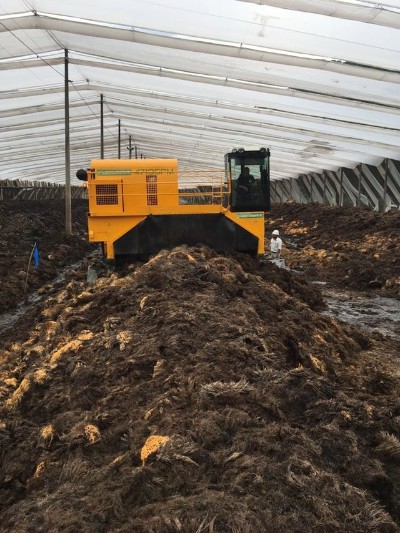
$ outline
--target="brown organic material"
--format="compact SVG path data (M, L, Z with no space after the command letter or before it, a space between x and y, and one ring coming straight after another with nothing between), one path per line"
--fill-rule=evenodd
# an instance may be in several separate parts
M65 235L64 209L64 202L57 200L51 201L0 201L0 277L1 281L0 294L0 313L17 305L24 297L25 282L29 259L35 241L39 249L40 259L39 269L35 269L33 261L30 267L27 286L28 293L53 280L63 268L83 258L95 246L88 244L86 235L87 225L86 219L87 201L81 200L74 200L72 204L73 236Z
M328 281L337 286L361 290L379 290L387 296L400 297L400 211L394 211L382 214L365 207L344 208L323 206L318 204L304 205L290 204L274 204L268 217L267 233L268 237L273 229L278 228L286 243L283 256L290 267L303 272L308 279Z
M84 281L74 280L39 305L35 315L25 315L17 330L3 334L0 361L0 526L1 531L168 532L219 532L358 531L396 532L400 526L400 463L398 459L399 377L384 355L391 345L376 345L355 330L318 314L307 305L313 291L287 272L280 288L281 273L257 270L253 263L221 256L204 247L182 247L160 253L143 266L136 265L123 275L113 273L88 288ZM160 447L154 448L143 464L142 446L151 435L169 437Z

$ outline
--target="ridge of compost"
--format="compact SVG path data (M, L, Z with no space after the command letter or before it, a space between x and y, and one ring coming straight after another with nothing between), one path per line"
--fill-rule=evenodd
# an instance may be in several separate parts
M297 290L290 295L274 282L250 271L231 257L224 257L203 246L181 247L161 252L144 265L134 265L122 276L116 273L104 277L88 289L81 275L42 302L32 325L5 335L0 360L0 521L2 530L35 531L190 531L338 531L397 531L400 517L397 495L399 489L400 425L399 379L383 359L379 360L370 338L309 308Z

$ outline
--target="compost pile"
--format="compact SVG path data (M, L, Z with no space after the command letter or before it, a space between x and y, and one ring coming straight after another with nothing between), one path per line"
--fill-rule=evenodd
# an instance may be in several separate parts
M36 320L26 315L18 332L3 334L0 370L1 409L0 414L0 531L14 531L225 532L350 531L399 531L400 417L399 380L383 362L378 362L374 347L365 336L312 310L297 291L290 295L277 284L249 271L232 258L219 255L205 247L180 247L161 252L143 266L134 266L123 276L113 273L88 288L78 274L60 293L49 296L38 310Z
M40 268L36 269L33 262L30 267L27 283L27 293L50 281L60 273L60 269L83 258L94 247L88 243L86 234L87 224L86 218L87 206L87 200L73 200L72 205L73 236L66 236L65 231L64 201L38 201L6 201L0 202L0 272L1 286L0 313L14 307L23 299L29 259L34 243L38 244Z
M280 229L286 242L284 257L291 268L304 271L309 279L327 280L340 287L367 290L379 290L387 296L400 297L400 210L378 213L366 207L345 208L322 206L318 204L303 205L289 204L274 204L269 215L268 230Z

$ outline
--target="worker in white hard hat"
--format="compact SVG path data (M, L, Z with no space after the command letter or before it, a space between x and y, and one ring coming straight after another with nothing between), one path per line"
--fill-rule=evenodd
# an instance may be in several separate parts
M270 246L270 257L273 259L280 259L281 257L282 245L282 240L279 236L279 231L275 229L274 231L273 229L272 236Z

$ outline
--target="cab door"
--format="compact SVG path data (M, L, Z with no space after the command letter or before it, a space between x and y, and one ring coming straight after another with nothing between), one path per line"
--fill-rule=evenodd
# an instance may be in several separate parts
M225 166L227 174L227 178L231 180L231 192L230 203L232 212L269 211L270 207L270 153L268 149L263 148L259 150L246 151L242 149L226 154L225 159Z

